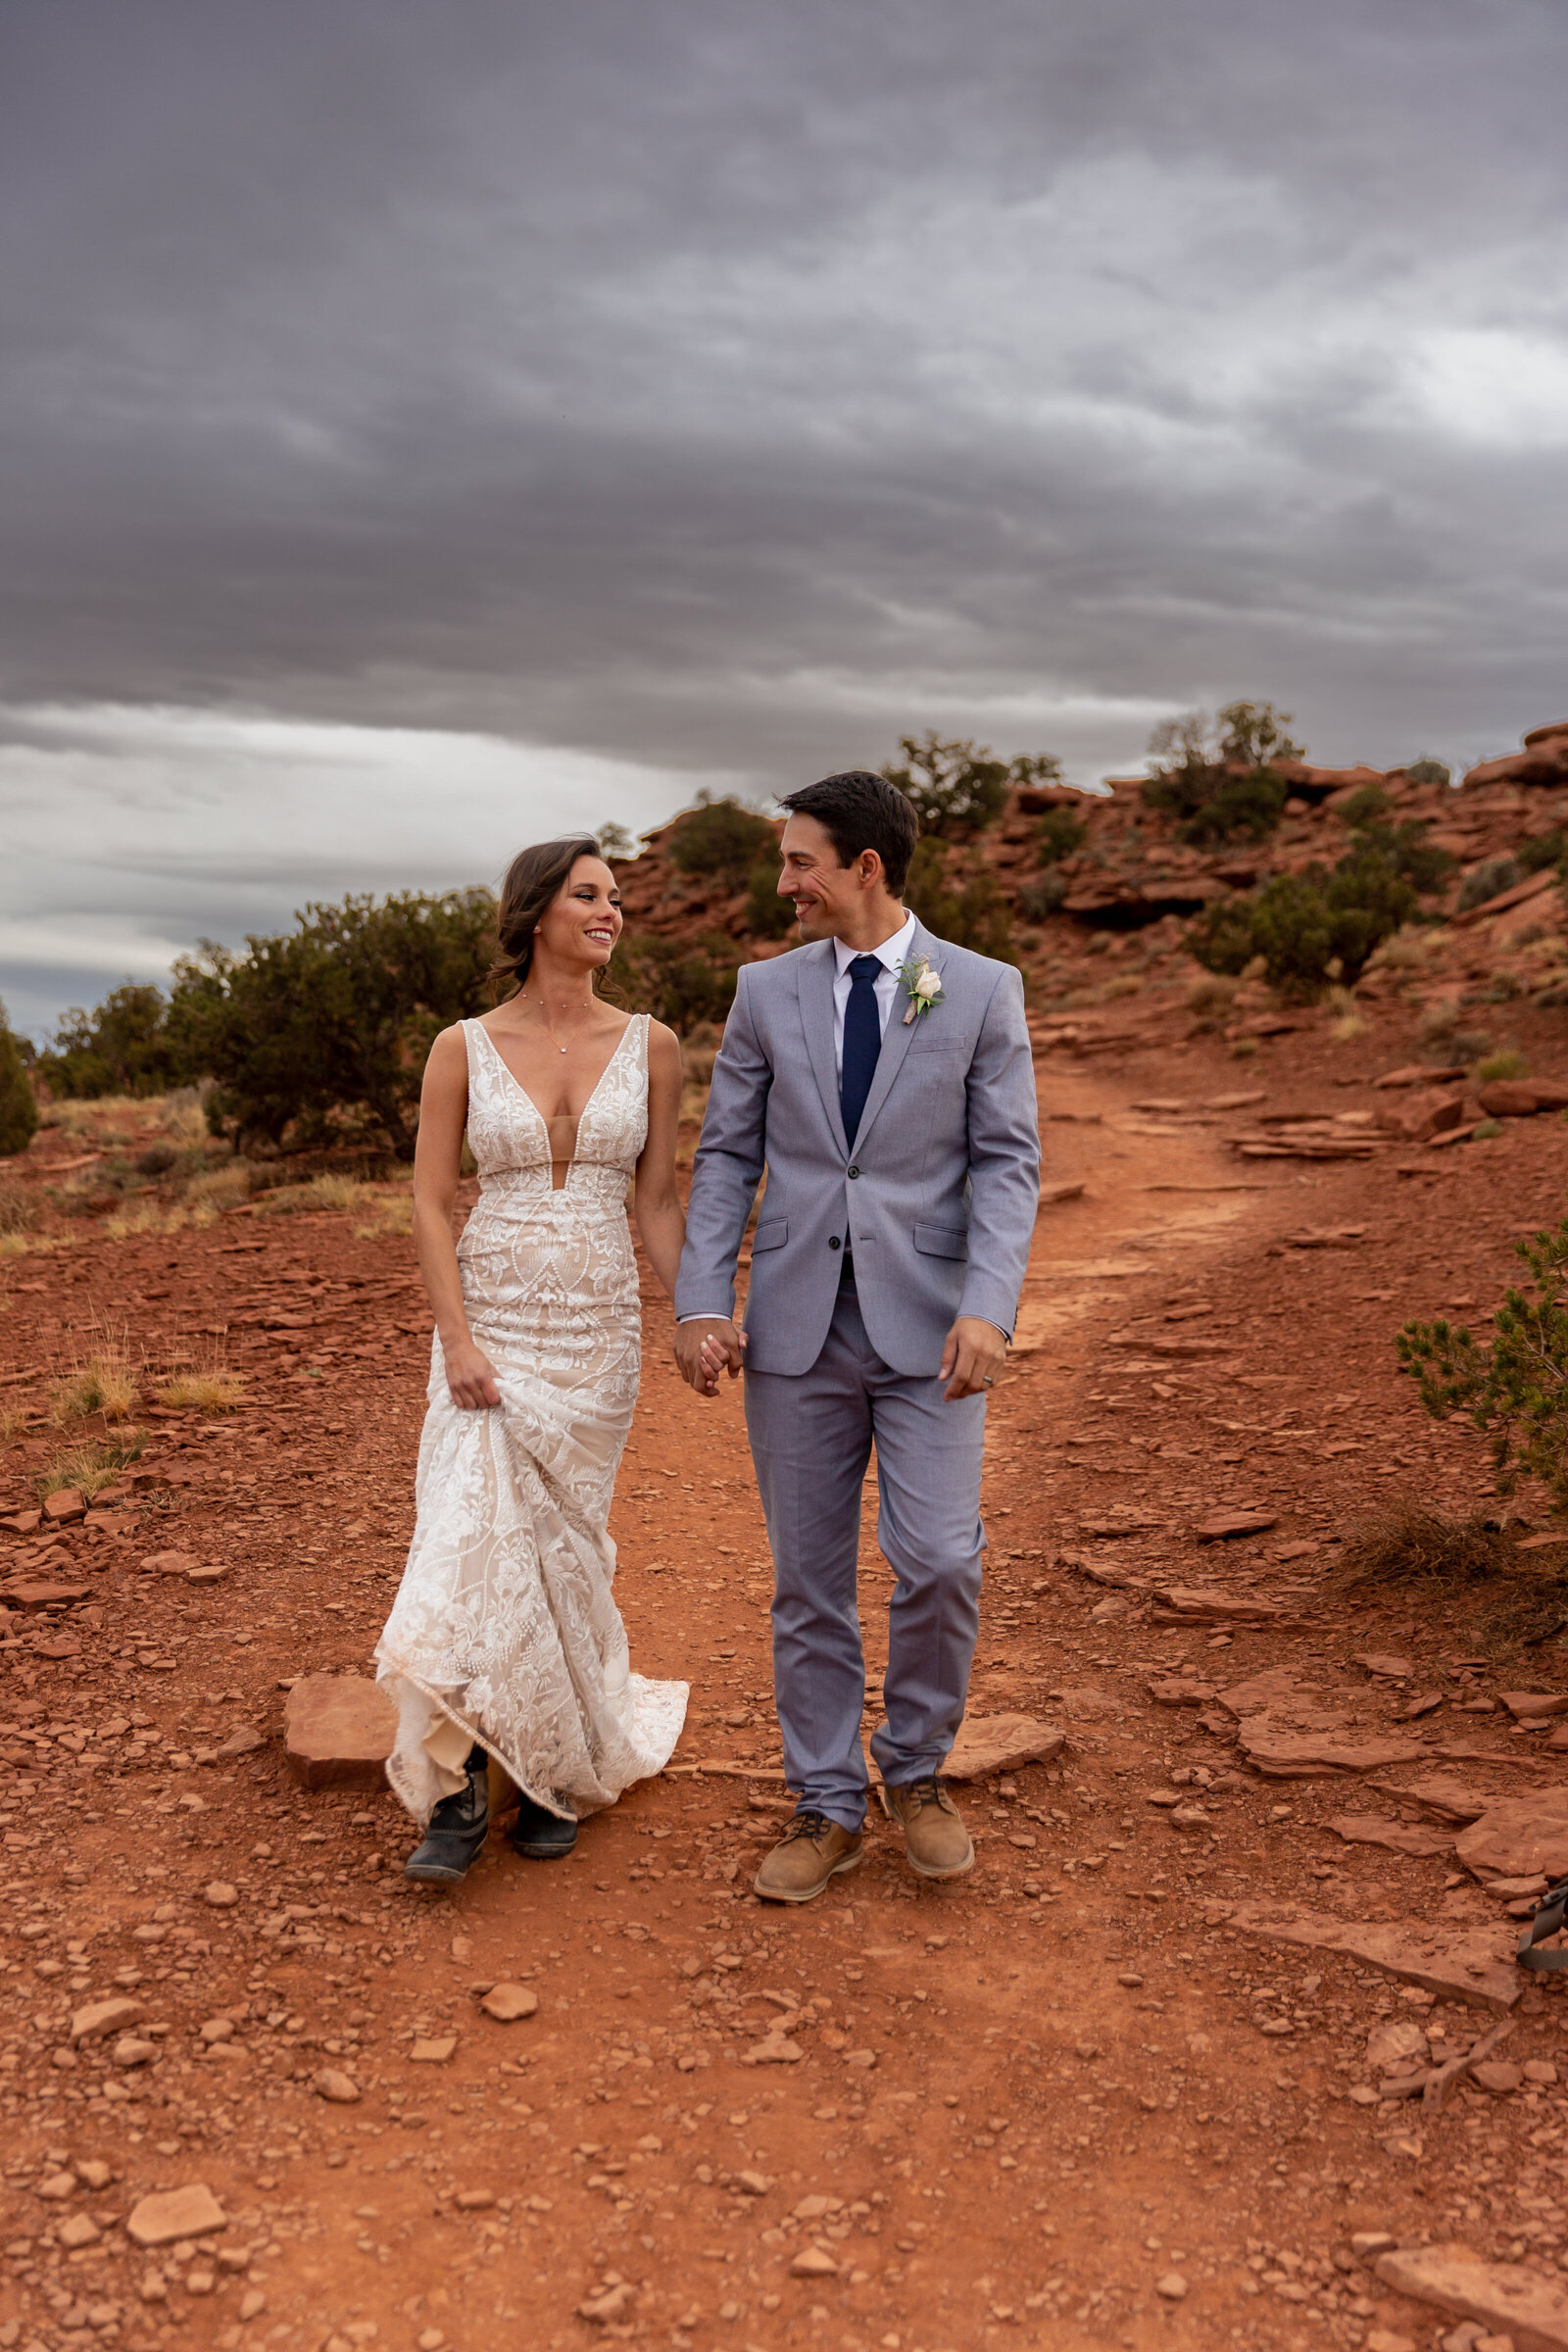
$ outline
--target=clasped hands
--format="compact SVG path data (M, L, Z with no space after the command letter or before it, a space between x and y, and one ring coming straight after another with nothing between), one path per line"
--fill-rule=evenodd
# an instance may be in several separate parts
M729 1318L713 1317L685 1321L675 1329L674 1355L681 1375L700 1396L713 1397L724 1373L733 1381L742 1371L748 1335ZM979 1394L993 1385L1005 1359L1007 1338L996 1326L976 1316L959 1316L947 1334L939 1371L946 1400L952 1401Z

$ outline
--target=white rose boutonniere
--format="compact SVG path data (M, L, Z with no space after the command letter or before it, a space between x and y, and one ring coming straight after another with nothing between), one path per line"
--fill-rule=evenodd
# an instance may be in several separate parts
M940 973L931 965L928 957L922 956L901 965L897 976L910 1002L903 1019L906 1026L927 1013L943 1001L944 993Z

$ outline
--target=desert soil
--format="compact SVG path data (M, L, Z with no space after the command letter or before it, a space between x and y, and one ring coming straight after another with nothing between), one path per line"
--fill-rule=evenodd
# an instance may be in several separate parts
M1267 1111L1370 1112L1398 1038L1333 1044L1318 1022L1236 1059L1212 1037L1040 1056L1047 1182L1085 1189L1042 1210L1016 1355L991 1408L985 1500L991 1547L970 1716L1030 1715L1066 1734L1057 1756L959 1789L979 1862L960 1884L916 1883L886 1822L868 1824L866 1866L799 1913L760 1906L748 1883L785 1806L770 1701L767 1555L734 1390L706 1406L674 1379L667 1304L650 1297L643 1398L616 1503L620 1596L638 1666L693 1686L677 1765L586 1827L568 1863L524 1864L498 1838L461 1891L411 1889L399 1877L410 1827L384 1791L301 1789L281 1748L282 1691L303 1672L365 1674L407 1543L429 1330L406 1240L355 1238L348 1215L228 1216L209 1232L105 1238L12 1261L0 1338L13 1395L37 1398L97 1315L163 1361L173 1340L226 1350L251 1398L232 1418L145 1415L147 1482L100 1527L3 1537L6 1577L88 1587L87 1597L12 1619L0 1644L5 1870L3 2346L563 2347L609 2335L655 2345L880 2347L1430 2344L1437 2316L1387 2292L1348 2242L1371 2230L1568 2268L1561 1979L1525 1987L1500 2055L1540 2077L1507 2093L1461 2086L1439 2115L1380 2095L1367 2036L1403 2020L1463 2049L1495 2017L1349 1956L1267 1942L1237 1924L1247 1902L1508 1940L1517 1923L1445 1852L1408 1854L1341 1838L1346 1813L1417 1818L1396 1790L1434 1767L1501 1794L1554 1778L1544 1740L1487 1702L1498 1687L1551 1688L1554 1646L1509 1654L1454 1607L1346 1593L1336 1568L1345 1527L1399 1494L1474 1510L1493 1494L1481 1441L1424 1418L1391 1343L1406 1315L1497 1301L1516 1234L1562 1213L1561 1122L1512 1119L1494 1140L1325 1162L1240 1157L1234 1141ZM1282 1781L1250 1765L1223 1693L1270 1669L1409 1761ZM144 2251L124 2224L149 2193L201 2182L225 2217L199 2235ZM1172 1622L1147 1588L1176 1585L1277 1606L1263 1625ZM887 1589L869 1494L861 1564L873 1684ZM130 2024L73 2045L75 2012L116 1993L137 2004ZM503 2025L478 2007L497 1980L533 1988L537 2013ZM1193 1531L1217 1510L1258 1512L1265 1528L1203 1544ZM203 1586L144 1565L170 1548L226 1571ZM5 1508L36 1500L15 1448ZM1166 1704L1184 1666L1207 1700ZM212 1759L246 1725L263 1743ZM1404 1680L1355 1663L1396 1655ZM322 2098L327 2070L359 2096Z

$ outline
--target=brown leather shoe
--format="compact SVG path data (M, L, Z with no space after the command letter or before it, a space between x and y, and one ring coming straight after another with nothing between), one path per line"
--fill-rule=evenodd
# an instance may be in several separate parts
M806 1808L795 1815L782 1840L765 1857L754 1881L754 1891L764 1900L803 1904L820 1895L834 1876L854 1871L863 1859L862 1836L858 1831L851 1833L819 1812Z
M974 1866L974 1847L956 1808L937 1775L898 1788L882 1787L881 1798L885 1812L904 1829L907 1858L917 1874L932 1879L950 1879L965 1874Z

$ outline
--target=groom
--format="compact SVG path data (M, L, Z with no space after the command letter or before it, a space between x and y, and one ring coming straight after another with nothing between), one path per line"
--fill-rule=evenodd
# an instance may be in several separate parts
M745 1366L747 1426L775 1566L774 1674L788 1786L801 1791L800 1810L754 1881L762 1898L806 1903L861 1860L867 1779L859 1737L865 1688L856 1588L862 1479L875 1445L881 1547L894 1571L883 1720L870 1741L887 1812L903 1828L910 1865L928 1879L956 1878L973 1866L973 1844L938 1774L963 1715L977 1626L984 1534L978 1514L986 1400L1010 1338L1037 1207L1039 1141L1031 1054L1017 970L933 937L899 902L918 831L910 802L880 776L851 771L787 796L779 892L793 900L805 947L740 970L696 1157L676 1297L678 1367L700 1395ZM733 1320L737 1254L763 1172L743 1338Z

